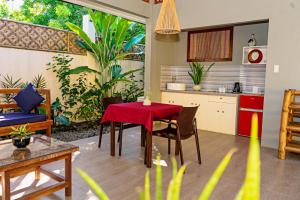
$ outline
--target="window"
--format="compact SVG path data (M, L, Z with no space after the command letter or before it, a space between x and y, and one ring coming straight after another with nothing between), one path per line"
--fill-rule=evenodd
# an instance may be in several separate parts
M228 28L208 29L209 30L190 31L188 34L188 45L187 60L188 62L201 61L231 61L232 59L233 32L233 27L226 27Z

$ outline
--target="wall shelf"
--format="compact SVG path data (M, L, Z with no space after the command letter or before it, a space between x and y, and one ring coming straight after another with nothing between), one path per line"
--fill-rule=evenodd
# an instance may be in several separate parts
M267 63L267 46L250 46L252 47L246 46L248 47L243 47L243 57L242 64L245 65L266 65ZM248 59L249 54L252 50L256 50L255 49L259 50L262 54L262 60L260 62L256 63L251 63Z

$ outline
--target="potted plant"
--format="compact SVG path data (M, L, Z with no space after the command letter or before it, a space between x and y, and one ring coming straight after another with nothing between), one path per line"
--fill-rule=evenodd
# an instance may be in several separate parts
M29 132L28 128L27 130L27 124L23 125L22 125L17 128L15 127L11 127L13 131L9 134L12 136L12 141L13 145L17 147L18 148L26 148L26 146L30 144L30 140L31 138L32 132Z
M191 72L188 72L192 79L194 83L193 89L197 91L201 90L201 86L200 84L204 75L206 74L215 63L213 63L205 70L205 65L199 62L191 62L190 64L189 62L190 69L191 67Z

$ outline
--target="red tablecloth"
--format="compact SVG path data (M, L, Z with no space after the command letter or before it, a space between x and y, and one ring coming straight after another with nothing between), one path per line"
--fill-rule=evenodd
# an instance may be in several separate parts
M151 106L143 106L143 102L133 102L135 103L130 103L112 104L107 108L102 118L101 123L110 122L108 121L119 122L124 122L128 123L144 125L145 128L150 132L152 132L153 126L153 121L156 119L163 119L177 114L182 110L182 106L166 104L156 103L152 103Z

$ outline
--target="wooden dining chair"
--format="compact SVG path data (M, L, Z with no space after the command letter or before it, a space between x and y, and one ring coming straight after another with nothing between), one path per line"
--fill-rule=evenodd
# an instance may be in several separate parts
M132 128L140 125L125 123L115 123L115 126L118 127L119 131L118 137L119 147L119 156L121 156L122 142L122 134L124 129ZM108 108L109 105L114 104L123 103L122 97L118 97L120 96L116 97L109 97L103 98L102 103L104 111ZM99 137L98 148L100 148L101 147L103 131L104 130L104 126L108 126L111 124L109 123L105 123L100 125L100 130Z
M201 164L201 158L199 140L197 129L197 125L195 115L197 111L198 107L183 107L176 120L176 122L172 121L163 121L168 124L167 128L162 129L154 131L152 132L153 136L157 136L167 138L168 140L168 152L170 155L171 144L171 140L174 140L178 146L180 157L181 162L182 166L184 164L183 153L182 145L181 141L189 138L193 136L195 137L196 149L197 151L198 163Z

